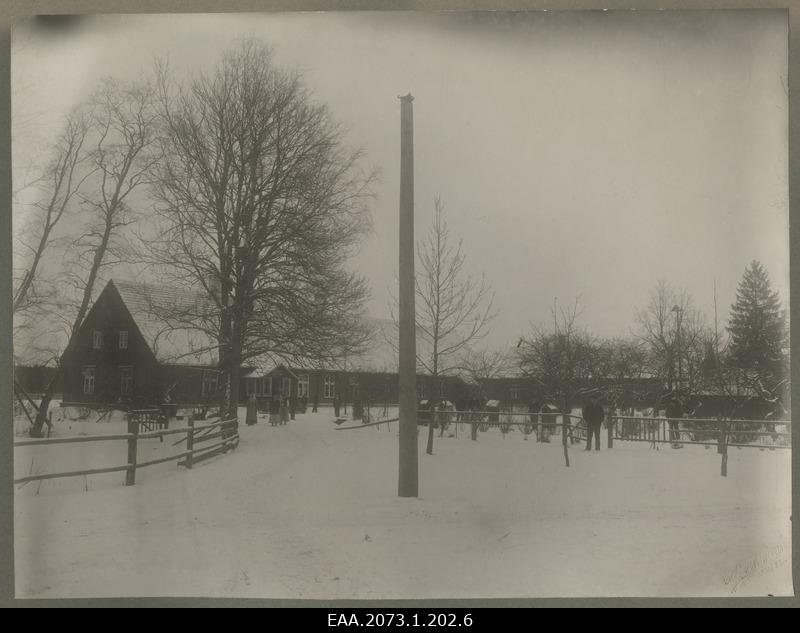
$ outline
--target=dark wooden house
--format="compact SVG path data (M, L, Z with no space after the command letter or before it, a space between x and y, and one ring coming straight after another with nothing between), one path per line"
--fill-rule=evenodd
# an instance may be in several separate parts
M200 313L205 309L202 298L187 292L152 285L112 280L108 282L92 306L81 327L74 345L67 348L61 358L64 369L63 405L97 406L125 408L155 406L167 403L188 406L214 402L218 395L217 344L202 331L186 325L190 312Z

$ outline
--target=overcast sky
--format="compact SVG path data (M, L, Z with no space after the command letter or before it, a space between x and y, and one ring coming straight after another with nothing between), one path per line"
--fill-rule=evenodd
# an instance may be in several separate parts
M494 14L317 13L118 16L76 18L57 28L41 26L40 20L17 23L12 42L12 123L15 178L57 132L58 117L89 94L103 75L132 79L151 71L153 58L167 55L179 73L209 69L243 36L256 36L272 46L277 64L299 69L317 99L329 105L334 117L348 127L347 142L365 148L369 163L382 171L373 213L375 230L352 265L369 278L374 294L368 310L375 316L388 316L386 304L397 268L400 94L414 94L416 223L418 239L432 218L434 195L441 195L453 234L462 237L471 273L484 273L496 291L499 313L486 344L510 345L534 323L547 322L555 297L562 305L580 297L583 324L600 336L626 335L635 324L634 313L660 278L689 291L697 304L713 319L713 285L716 280L721 320L725 319L745 266L754 258L762 261L787 308L789 286L787 92L787 27L785 11L621 12Z

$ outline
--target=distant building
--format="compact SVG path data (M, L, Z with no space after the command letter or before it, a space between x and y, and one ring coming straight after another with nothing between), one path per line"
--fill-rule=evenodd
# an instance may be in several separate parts
M291 396L300 399L305 398L308 403L331 404L336 399L345 403L397 404L399 397L396 344L392 341L397 335L396 325L390 320L371 318L366 321L370 331L370 341L365 351L357 355L343 358L337 363L324 366L312 359L300 360L282 365L273 364L257 368L246 375L242 398L255 394L257 398L268 398L279 394L279 381L287 386L280 389L291 388ZM445 399L455 402L462 401L476 394L475 386L459 376L441 376L437 379L421 371L417 375L417 399Z
M148 284L109 280L90 309L74 343L63 353L63 405L130 408L162 405L193 406L218 403L221 395L218 343L210 334L216 327L217 310L204 295ZM371 340L365 352L324 367L315 360L260 364L240 368L239 402L243 403L254 394L264 408L272 397L287 397L310 403L330 404L336 399L346 403L395 404L400 400L394 322L383 319L370 319ZM535 381L511 370L498 377L477 380L462 376L433 376L417 371L417 400L448 400L461 406L475 399L500 401L503 406L540 406L548 400ZM665 388L655 377L609 381L588 381L575 387L577 400L590 391L600 391L618 407L654 407L661 401ZM32 394L42 391L53 370L44 367L28 368L18 366L15 371L19 385ZM697 411L709 415L721 406L722 396L706 393L698 394ZM744 399L738 410L756 415L763 406Z
M63 405L136 407L170 403L181 405L193 405L212 402L217 399L218 381L218 351L216 342L201 330L188 326L188 318L209 311L202 298L193 294L152 285L112 280L108 282L89 311L78 333L75 343L67 348L62 357L63 375Z

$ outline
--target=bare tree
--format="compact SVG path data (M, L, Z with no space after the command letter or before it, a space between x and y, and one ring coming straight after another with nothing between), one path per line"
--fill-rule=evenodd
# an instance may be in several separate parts
M598 362L594 375L601 376L610 382L621 382L631 379L639 378L645 375L647 367L647 349L640 340L633 338L616 338L599 340L597 348Z
M34 214L26 221L26 226L17 239L18 244L29 256L24 258L28 266L16 278L13 300L13 311L15 315L37 304L41 293L36 290L45 253L53 246L56 228L85 180L93 173L91 169L79 170L87 157L84 146L90 123L90 113L83 109L78 109L66 117L64 130L54 144L52 157L43 169L41 174L25 187L37 192L35 200L25 208L26 214Z
M461 239L453 243L444 214L444 206L438 195L434 201L434 219L424 240L417 245L418 263L415 279L417 343L417 365L434 378L435 394L440 392L440 377L463 369L463 357L471 346L487 334L488 326L496 315L494 307L494 294L483 276L479 280L466 274L464 268L466 257ZM426 452L433 455L433 424L430 424ZM396 299L389 307L396 324Z
M670 391L676 388L694 390L698 385L701 378L702 361L705 353L704 344L708 334L701 312L693 306L691 298L687 292L675 290L665 280L660 280L651 294L647 306L635 314L639 326L637 335L647 345L649 370L652 375L661 379Z
M538 385L544 396L555 400L568 414L579 387L598 374L600 366L596 342L592 336L578 325L580 314L579 301L576 297L574 304L567 307L558 307L554 304L551 313L553 321L552 330L543 326L534 326L530 334L522 339L518 347L520 369Z
M373 175L362 170L362 152L345 147L343 129L333 122L328 109L312 100L299 75L276 68L267 47L250 40L226 54L214 73L200 75L185 86L173 82L165 65L158 67L159 103L164 126L163 154L153 192L158 208L157 234L149 239L149 257L171 282L199 290L213 307L213 317L187 314L183 326L202 329L218 343L223 405L230 415L237 415L240 366L249 359L267 357L312 359L320 363L335 361L359 350L369 334L362 327L362 306L368 292L365 280L347 270L346 263L369 226L368 204Z
M151 88L147 85L128 85L108 79L94 94L86 141L92 145L87 161L90 177L86 177L77 194L81 201L81 220L76 222L75 237L68 246L65 262L69 270L67 277L73 291L75 303L68 299L57 304L54 311L65 321L68 337L67 348L78 344L78 334L91 302L96 284L103 268L110 263L109 257L123 242L123 231L132 221L132 211L128 204L131 194L144 183L157 157L153 150L157 117L153 105ZM42 398L30 435L41 436L55 385L61 374L60 366L49 383Z
M482 386L485 381L505 376L514 369L514 361L507 352L500 350L476 349L469 349L465 355L461 364L461 368L464 374L472 381Z

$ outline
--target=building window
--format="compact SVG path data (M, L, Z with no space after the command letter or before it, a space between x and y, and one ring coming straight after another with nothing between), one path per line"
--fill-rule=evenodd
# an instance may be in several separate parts
M271 396L271 377L262 377L258 378L252 379L252 384L254 389L257 396Z
M202 396L205 397L213 396L216 392L217 388L218 378L217 372L212 370L206 370L203 372L202 387Z
M123 330L119 332L119 349L128 349L128 331Z
M447 398L447 386L446 382L442 381L439 385L439 397L443 399Z
M120 368L120 391L121 395L131 395L133 392L133 366L124 366Z
M101 330L93 330L93 349L98 350L102 348L103 338Z
M334 376L325 376L324 381L324 398L328 399L332 399L336 397L335 378Z
M417 400L424 400L426 396L425 395L425 385L424 381L418 381L416 387L417 396Z
M288 377L282 377L282 388L281 393L282 397L291 397L291 379Z
M256 379L250 378L246 378L246 395L249 396L254 394L256 390Z
M83 393L86 395L93 395L95 388L95 367L91 366L87 366L89 367L84 367L82 372L83 378Z
M298 397L308 397L309 391L309 375L300 375L298 381Z
M520 399L520 391L519 386L515 385L514 385L510 387L510 398L512 401L516 401Z

